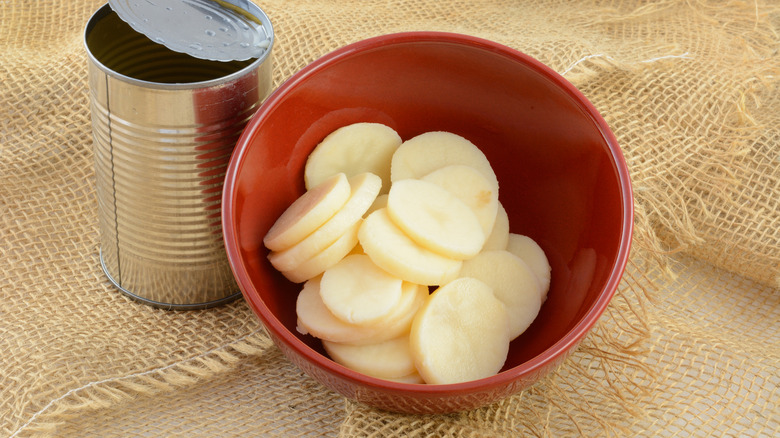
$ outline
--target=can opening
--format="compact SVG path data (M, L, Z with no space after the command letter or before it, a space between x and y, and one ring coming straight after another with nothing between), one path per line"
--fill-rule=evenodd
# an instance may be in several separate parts
M239 71L257 61L256 59L224 62L199 59L184 53L175 52L151 40L144 35L134 30L106 5L93 18L86 31L86 46L96 61L114 72L137 80L167 84L203 82L221 78Z

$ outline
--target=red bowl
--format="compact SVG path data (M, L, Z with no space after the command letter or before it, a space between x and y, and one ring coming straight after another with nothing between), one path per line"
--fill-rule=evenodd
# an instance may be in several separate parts
M535 383L564 360L596 322L615 293L629 255L633 218L632 192L626 164L616 140L603 118L581 92L550 68L520 52L494 42L465 35L434 32L412 32L375 37L340 48L311 63L280 86L259 109L241 136L229 165L224 188L222 214L225 245L232 269L244 296L279 349L304 372L327 387L347 397L386 410L410 413L441 413L473 409L500 400ZM343 367L328 358L318 340L296 332L295 300L301 287L288 281L269 264L262 239L275 220L304 191L303 172L308 153L329 133L339 127L356 122L381 122L395 129L403 139L436 129L463 135L481 148L492 164L500 184L500 200L509 214L511 231L532 237L545 250L552 267L551 289L537 319L525 333L512 342L506 364L499 374L475 381L444 385L423 385L396 383L370 377Z

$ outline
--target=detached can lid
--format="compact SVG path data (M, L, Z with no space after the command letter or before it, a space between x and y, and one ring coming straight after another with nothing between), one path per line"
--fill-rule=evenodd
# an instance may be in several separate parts
M157 43L161 44L174 51L188 54L197 58L218 61L240 61L262 57L273 45L273 30L267 15L256 5L248 0L108 0L109 5L123 21L127 22L132 28Z

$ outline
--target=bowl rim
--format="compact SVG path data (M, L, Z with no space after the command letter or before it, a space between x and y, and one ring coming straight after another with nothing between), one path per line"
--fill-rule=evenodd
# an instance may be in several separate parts
M583 93L561 75L543 63L517 50L497 42L465 34L435 31L412 31L381 35L354 42L327 53L307 65L284 81L268 97L248 123L239 139L229 163L223 188L222 211L223 236L230 265L244 297L267 331L271 332L273 338L284 339L288 346L309 361L320 364L329 372L359 385L366 385L392 392L434 396L479 392L510 384L560 359L583 339L603 313L614 295L627 265L632 240L634 212L632 186L626 162L615 136L599 112ZM420 384L400 383L368 376L338 364L307 345L287 329L264 304L250 281L246 267L241 258L235 225L230 216L234 201L237 175L242 167L247 145L255 135L263 119L279 105L289 91L313 74L356 53L392 45L421 42L444 43L470 46L513 59L537 72L569 95L592 120L605 140L617 174L621 201L622 220L619 247L608 277L597 299L565 335L538 355L525 362L494 375L473 381L449 384Z

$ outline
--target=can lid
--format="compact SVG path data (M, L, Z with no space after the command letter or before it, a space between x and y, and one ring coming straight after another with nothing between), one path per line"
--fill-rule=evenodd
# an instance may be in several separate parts
M188 54L196 58L220 61L238 61L262 57L272 44L273 34L270 22L261 9L248 0L109 0L110 7L135 30L145 35L153 41L162 44L171 50Z

